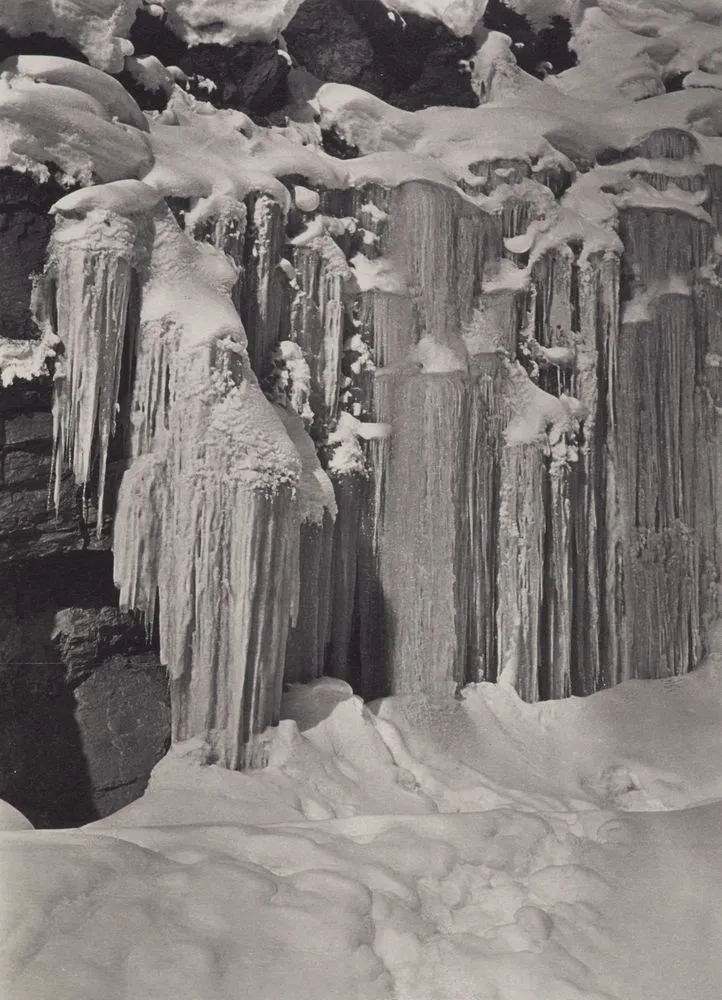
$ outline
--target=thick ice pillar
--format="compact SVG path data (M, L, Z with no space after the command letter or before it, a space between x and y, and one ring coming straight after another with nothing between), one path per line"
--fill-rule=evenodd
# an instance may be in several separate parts
M152 262L143 291L132 413L133 461L121 487L114 539L115 573L123 604L153 614L157 592L161 653L171 678L173 739L204 738L217 760L232 768L264 763L262 731L278 721L289 627L297 612L301 505L297 495L302 463L277 411L263 396L248 362L242 326L228 296L236 275L222 256L200 251L163 210L156 214ZM187 301L194 308L177 309L175 303Z
M639 676L662 676L685 672L697 662L701 651L699 607L699 542L694 527L695 453L695 333L693 304L689 294L666 294L649 303L647 317L630 317L621 327L615 380L615 409L613 426L616 445L618 498L624 534L621 544L621 575L616 578L624 608L620 631L624 645L617 680Z
M189 550L184 545L164 567L160 582L162 636L161 655L171 666L172 726L175 741L201 735L209 741L223 765L233 768L262 765L265 761L260 736L268 725L278 724L288 629L297 601L298 528L292 487L280 486L271 494L247 484L205 483L200 494L190 482L180 484L170 526L196 540Z
M619 646L618 605L613 584L615 573L614 553L620 529L619 517L615 499L616 461L614 438L608 431L614 396L613 389L606 375L606 358L615 357L618 345L620 265L618 254L608 251L597 251L580 261L577 272L579 338L572 388L584 407L583 444L580 457L581 467L572 484L572 500L574 516L573 547L574 582L573 601L574 618L572 660L572 694L587 695L612 683Z
M701 350L698 359L698 383L695 400L696 420L696 448L697 484L695 488L695 521L700 543L700 617L705 630L722 611L722 590L720 586L720 573L722 569L722 280L717 270L709 270L698 282L696 289L696 320L701 339Z
M385 482L383 519L379 547L379 565L385 608L390 685L393 692L449 692L455 683L462 683L465 675L470 567L468 555L468 511L466 462L471 390L470 377L463 371L384 375L378 410L380 418L393 426Z

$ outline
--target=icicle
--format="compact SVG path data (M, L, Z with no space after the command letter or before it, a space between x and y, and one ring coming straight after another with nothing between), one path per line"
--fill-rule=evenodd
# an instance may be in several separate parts
M512 685L522 698L528 701L538 700L540 659L539 632L543 586L544 546L544 525L543 478L545 474L543 456L536 444L516 444L503 450L501 464L501 489L498 549L498 606L497 617L498 671L499 679Z
M545 346L569 346L572 342L572 277L574 260L572 251L567 245L554 246L533 264L532 271L532 281L536 289L535 302L535 336L539 344Z
M122 608L141 611L149 633L156 621L156 605L163 544L163 514L167 484L167 471L164 458L147 454L136 459L125 473L121 483L114 525L114 578L119 587L119 603Z
M468 448L467 493L469 508L469 547L471 570L471 583L469 597L469 632L466 675L468 681L496 680L497 667L496 657L497 643L496 629L497 553L499 525L499 489L501 450L504 428L507 422L507 407L505 399L505 373L502 358L496 355L475 358L478 374L472 390Z
M671 127L654 130L628 152L629 158L684 160L695 156L699 149L699 141L690 131Z
M69 463L77 483L85 488L90 480L94 457L98 458L98 510L96 532L99 538L103 528L103 510L108 448L115 426L122 357L133 278L133 266L137 234L136 226L130 220L107 212L93 211L81 222L58 217L51 244L49 268L56 287L57 334L65 347L64 357L56 372L53 409L55 450L53 463L56 510L59 503L63 463Z
M686 274L704 264L712 247L713 235L709 221L673 208L655 208L636 206L620 210L619 223L620 232L625 248L625 263L631 267L635 278L645 285L667 280L670 274Z
M131 430L131 456L137 457L151 450L157 440L167 429L168 405L170 390L171 367L173 355L178 349L178 331L171 321L160 320L146 325L137 340L134 389L130 418Z
M394 198L382 245L383 252L398 265L400 273L417 304L419 320L419 337L427 335L440 345L456 341L462 325L471 319L475 295L479 293L484 280L498 270L501 257L501 225L498 219L480 210L448 189L421 182L412 182L400 186L394 193Z
M541 696L552 699L567 697L571 694L572 604L573 569L571 540L572 518L570 480L575 472L568 466L560 466L545 476L546 539L547 549L545 554L541 634L542 660L539 682Z
M338 271L332 271L327 268L324 273L320 291L319 307L324 320L322 359L321 368L321 380L324 390L324 399L325 409L331 418L336 415L341 361L341 348L343 341L343 324L344 308L342 298L342 279Z
M287 644L284 676L286 681L309 681L322 675L324 669L327 647L330 639L332 550L333 528L337 510L332 483L321 467L312 441L306 432L302 419L291 409L279 406L278 411L285 428L301 457L302 473L298 488L298 499L300 524L299 585L299 602L298 613Z
M283 301L286 280L279 269L285 239L284 214L281 206L265 194L251 197L248 211L249 222L246 232L244 263L244 279L241 315L248 338L249 357L254 371L260 376L263 366L279 339L280 306Z
M500 677L513 685L523 698L558 697L570 693L572 618L571 596L572 578L571 510L568 483L571 474L568 467L579 462L579 426L585 412L578 400L565 396L556 399L533 383L518 363L508 366L508 402L512 420L507 424L501 464L501 490L497 595L498 658Z
M414 302L406 296L371 290L363 294L364 308L374 347L375 365L380 368L394 365L404 360L413 346L420 339L418 314Z
M344 325L346 286L352 278L352 273L341 249L330 236L324 235L293 249L293 258L297 273L299 286L293 316L293 336L307 356L311 368L313 387L311 405L317 416L328 422L335 418L338 408L342 345L344 340Z

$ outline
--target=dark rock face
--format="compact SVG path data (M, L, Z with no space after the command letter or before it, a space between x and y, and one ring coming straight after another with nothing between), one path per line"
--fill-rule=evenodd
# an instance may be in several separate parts
M98 540L91 528L96 519L92 504L85 508L70 476L65 476L61 493L61 513L58 518L49 503L49 494L52 459L52 414L46 410L12 411L3 413L3 407L13 402L11 390L0 390L0 562L23 560L77 550L108 548L108 536ZM30 403L49 404L49 400L31 400Z
M286 81L290 67L288 60L279 55L276 45L258 43L248 44L240 43L230 47L214 44L202 44L190 47L174 34L161 19L140 10L129 35L138 56L154 55L165 65L179 67L188 78L188 89L198 98L208 101L217 107L238 109L256 117L265 117L282 108L287 101ZM155 92L148 93L131 81L127 72L121 79L144 109L162 107L162 96ZM202 77L213 82L215 89L205 87Z
M40 33L35 33L23 36L11 36L5 29L0 29L0 61L19 54L32 55L51 55L78 60L87 64L88 61L82 52L65 39L53 37Z
M121 613L111 604L116 598L110 552L73 552L5 564L0 624L0 796L21 810L36 826L77 825L108 814L141 795L151 770L169 745L170 721L165 673L136 616Z
M462 64L473 55L476 45L470 37L458 38L442 22L422 18L415 14L399 15L377 0L366 0L360 3L349 0L306 0L283 33L290 54L313 75L327 81L352 84L376 95L393 105L408 110L415 110L434 105L474 107L478 102Z
M341 0L305 0L284 32L284 38L290 52L299 64L321 80L361 86L363 80L370 91L379 95L387 90L374 65L375 55L371 43L359 20L347 9Z
M39 337L39 332L31 317L30 308L33 275L42 273L53 220L47 215L49 207L68 190L62 190L54 181L40 185L28 175L3 168L0 172L0 258L3 268L3 279L0 285L0 336L16 339L34 339Z
M88 769L93 807L99 817L107 816L138 798L144 791L151 771L168 749L170 742L170 713L166 675L154 651L131 655L115 655L103 661L75 691L75 716ZM122 634L114 637L122 641Z

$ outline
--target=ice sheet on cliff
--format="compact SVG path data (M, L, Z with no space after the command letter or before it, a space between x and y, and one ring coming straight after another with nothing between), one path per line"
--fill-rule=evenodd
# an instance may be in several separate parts
M714 266L719 139L693 131L716 132L722 97L701 89L598 110L518 71L503 37L491 35L478 59L485 103L478 108L398 112L359 89L326 85L308 97L324 128L335 128L366 155L341 163L314 146L297 124L263 130L239 112L217 112L176 89L166 111L139 130L137 109L97 70L57 60L21 58L6 64L0 101L6 126L3 163L44 176L53 164L80 187L56 205L57 231L43 284L64 350L56 384L57 468L67 459L80 485L87 485L97 455L102 509L103 470L116 419L121 356L130 351L136 371L127 413L132 463L122 486L116 520L116 574L124 603L161 616L162 651L174 685L176 738L217 732L220 756L234 767L245 760L247 741L277 719L289 629L297 606L299 565L319 591L336 591L334 609L314 607L310 662L293 666L296 676L316 676L327 658L344 677L357 657L363 690L438 690L500 675L530 699L588 692L634 674L679 673L698 660L715 607L716 487L704 490L704 504L688 501L695 483L715 480L702 452L718 433L708 404L695 405L697 361L708 354L703 331L686 361L682 341L693 320L662 330L668 364L640 381L625 360L630 342L648 328L619 326L620 295L654 313L666 279L689 288L706 265ZM331 547L325 526L301 542L304 489L297 449L256 382L270 364L290 364L274 352L283 335L301 350L310 378L304 412L336 483L340 524ZM668 375L665 399L686 413L684 428L650 434L650 465L631 464L625 442L636 425L631 400L647 398ZM634 498L664 451L671 499L661 521ZM645 605L635 579L656 579L654 601ZM654 644L656 619L669 621L672 641ZM182 200L183 232L162 201ZM391 436L360 433L374 425L389 425ZM294 197L300 179L315 198ZM620 162L594 168L597 156Z

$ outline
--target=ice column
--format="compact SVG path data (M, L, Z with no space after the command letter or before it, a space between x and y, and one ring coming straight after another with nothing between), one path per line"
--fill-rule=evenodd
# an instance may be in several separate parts
M200 251L164 210L157 213L150 273L144 286L132 415L134 460L122 483L114 536L115 572L122 603L152 614L157 588L161 654L171 678L173 740L203 736L220 762L232 768L264 763L263 730L278 721L288 629L297 611L300 511L296 490L301 469L299 457L276 410L261 393L247 358L243 328L228 296L237 272L210 247Z
M687 671L700 656L698 541L694 530L695 446L695 358L693 305L689 295L665 294L649 305L649 318L626 322L621 329L616 386L615 428L620 496L627 533L623 545L624 573L623 581L625 654L622 663L630 676L668 675Z
M470 591L470 561L468 557L468 513L466 459L470 404L470 379L465 371L384 377L383 398L379 400L379 417L393 427L386 477L382 537L380 541L380 570L385 608L384 620L388 634L389 669L394 692L448 693L455 683L463 683L466 665L467 597Z
M299 580L300 588L296 621L290 632L287 646L284 678L288 682L309 681L323 675L330 636L332 596L331 561L334 521L337 509L332 482L320 466L313 442L307 433L302 418L289 407L279 407L279 415L301 458L302 472L298 487L300 527Z
M279 324L286 280L279 268L285 239L284 212L282 207L268 195L254 194L248 200L243 259L242 294L240 298L240 313L247 333L249 356L254 370L258 376L279 340Z

